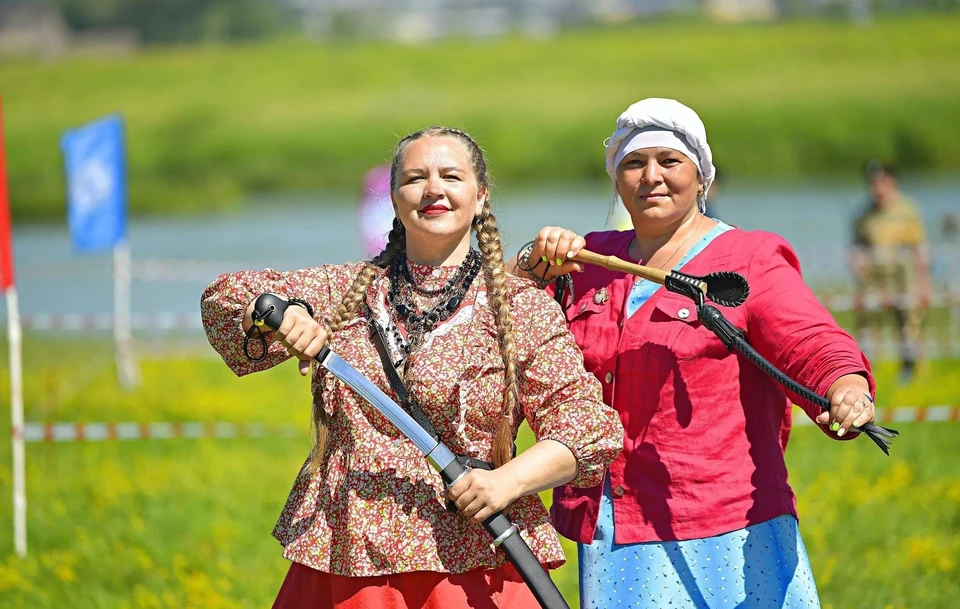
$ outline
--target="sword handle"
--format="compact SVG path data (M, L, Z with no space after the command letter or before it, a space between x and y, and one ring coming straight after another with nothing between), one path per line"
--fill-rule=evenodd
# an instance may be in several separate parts
M271 330L275 330L279 328L282 323L285 310L289 307L285 300L276 295L267 293L260 296L255 301L252 316L255 327L261 327L265 326Z
M513 564L536 598L543 609L569 609L569 606L548 574L519 533L518 529L503 512L499 511L487 518L482 524L493 539L495 544L503 550L509 561ZM439 472L448 489L470 470L455 459Z

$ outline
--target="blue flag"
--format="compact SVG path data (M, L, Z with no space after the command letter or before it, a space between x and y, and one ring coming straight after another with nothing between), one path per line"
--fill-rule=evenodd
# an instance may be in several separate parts
M102 119L65 132L61 137L60 144L64 157L66 175L68 223L75 249L82 251L93 251L111 248L126 237L126 165L124 141L124 126L121 116L111 115Z

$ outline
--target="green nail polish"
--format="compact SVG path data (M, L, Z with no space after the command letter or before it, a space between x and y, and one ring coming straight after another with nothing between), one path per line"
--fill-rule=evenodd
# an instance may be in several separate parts
M549 263L549 260L547 256L545 255L544 254L541 258L542 262L547 263Z
M834 422L830 427L830 430L835 432L840 428L840 424L838 422Z
M558 266L563 264L563 259L558 257L556 263Z

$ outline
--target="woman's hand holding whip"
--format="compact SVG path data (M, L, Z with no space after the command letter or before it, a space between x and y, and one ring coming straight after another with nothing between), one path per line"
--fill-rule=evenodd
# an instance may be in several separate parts
M855 431L864 425L874 422L876 415L873 399L870 395L867 380L860 374L848 374L835 381L828 390L826 396L830 403L830 410L825 411L816 417L817 422L824 425L828 425L830 430L840 438L850 431Z

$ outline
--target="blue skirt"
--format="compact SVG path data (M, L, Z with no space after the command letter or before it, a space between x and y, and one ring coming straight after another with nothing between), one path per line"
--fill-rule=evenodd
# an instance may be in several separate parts
M820 603L806 551L799 533L797 520L791 515L784 515L756 525L714 537L674 542L657 542L626 544L614 544L613 503L608 480L602 497L598 526L592 544L578 544L581 609L602 609L620 607L659 609L664 608L819 609Z

